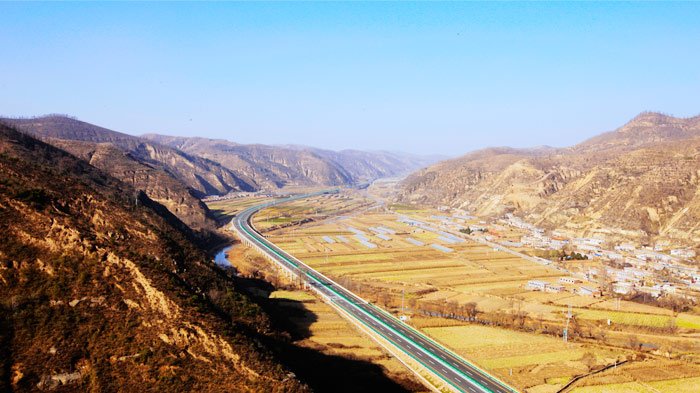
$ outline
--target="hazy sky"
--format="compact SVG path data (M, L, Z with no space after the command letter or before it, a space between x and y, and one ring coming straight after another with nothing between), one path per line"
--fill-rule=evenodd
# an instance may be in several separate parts
M244 143L303 144L336 149L349 148L399 150L423 153L459 154L485 146L569 145L622 124L642 110L656 110L683 117L700 114L700 3L561 3L547 4L363 3L246 4L36 3L0 3L0 47L0 115L28 116L49 113L67 113L92 123L132 134L151 132L224 138Z

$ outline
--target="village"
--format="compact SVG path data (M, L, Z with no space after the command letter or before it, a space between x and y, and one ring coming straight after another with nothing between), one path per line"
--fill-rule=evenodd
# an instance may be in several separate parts
M666 295L695 300L700 296L700 269L694 266L695 250L683 247L673 247L669 241L659 241L653 247L624 242L616 244L610 249L604 248L608 241L600 236L588 238L572 238L559 231L553 231L548 235L545 230L537 227L511 214L490 222L480 220L464 211L443 206L439 208L441 215L431 215L430 219L442 229L468 234L472 239L492 245L503 251L507 250L520 254L528 259L557 268L564 274L556 280L530 280L524 285L530 290L548 292L569 292L584 296L601 296L606 293L617 296L628 296L642 294L653 299ZM551 258L534 257L527 250L539 250ZM430 226L415 220L414 225Z

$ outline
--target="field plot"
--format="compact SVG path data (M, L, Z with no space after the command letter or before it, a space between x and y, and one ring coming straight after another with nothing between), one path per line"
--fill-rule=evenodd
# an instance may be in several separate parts
M381 366L386 374L399 381L410 391L424 391L423 387L414 381L413 376L399 361L388 355L376 344L364 335L339 315L336 311L313 295L307 292L295 290L274 291L269 297L277 300L280 308L295 308L289 312L291 322L308 333L308 337L302 339L296 344L321 351L327 354L362 360Z
M217 218L228 216L232 216L241 211L249 207L270 201L274 199L269 197L247 197L235 198L224 200L210 202L206 203L208 207Z
M448 299L463 303L476 301L484 311L500 309L508 301L503 297L520 296L533 296L524 286L528 280L558 277L560 273L543 266L471 241L456 241L441 234L408 225L397 220L398 215L373 212L337 220L332 222L296 228L292 231L284 230L269 232L268 237L275 243L320 271L333 277L366 282L384 283L397 290L418 291L429 288L434 291L424 300L437 300ZM348 241L328 243L327 238L338 239L338 235ZM430 246L434 244L449 248L451 253ZM556 312L558 308L551 306L543 311ZM376 245L376 248L367 248L366 242ZM532 309L541 302L533 301Z
M331 214L343 214L343 212L350 212L355 211L369 205L369 202L359 198L353 198L336 194L331 194L295 201L266 209L254 216L253 221L256 228L260 230L265 230L279 228L291 224L317 220L326 218Z
M464 325L456 322L436 319L414 321L426 333L482 368L486 369L517 387L534 392L555 391L575 375L588 372L589 368L614 362L617 353L596 347L577 344L567 344L558 339L529 333L517 332L499 328L475 325Z
M577 393L620 393L624 392L647 393L670 392L688 393L697 392L700 385L700 366L682 362L666 361L660 361L636 363L613 369L592 377L571 391Z
M557 292L533 291L527 288L528 281L537 280L555 283L567 273L453 234L446 235L440 224L441 216L433 211L416 209L409 206L392 206L393 211L371 208L353 212L346 203L322 207L328 210L342 208L346 213L331 219L321 219L301 225L270 230L265 235L283 249L350 289L391 310L412 315L410 323L519 389L532 393L553 393L575 376L628 357L640 348L656 348L655 354L662 362L667 352L691 358L700 351L699 341L692 331L700 330L700 316L688 313L675 314L658 307L600 297L579 296L569 291ZM490 325L467 324L460 321L437 318L452 307L468 307L472 302L483 315L490 314ZM564 343L561 336L569 306L580 333L578 343ZM677 387L681 392L688 383L682 379L696 377L700 372L665 377L648 383ZM494 326L518 313L526 315L531 324L520 332L511 321L510 330ZM297 209L297 217L309 211L309 203L303 201L289 209ZM627 389L631 378L604 382ZM425 317L420 313L429 313L433 318ZM668 333L680 328L679 334ZM264 218L259 217L261 225L265 225Z
M681 314L674 318L669 311L656 307L623 301L618 303L611 300L574 295L570 292L552 293L527 290L525 286L529 280L556 281L563 273L553 269L472 241L455 241L441 233L410 225L399 219L400 215L366 211L364 214L341 218L330 222L286 230L274 231L269 234L270 239L297 257L331 277L362 282L381 283L387 288L411 293L431 289L430 293L418 298L423 301L436 302L452 301L460 304L475 302L480 310L488 312L512 308L515 301L520 309L544 319L561 321L567 306L572 306L577 318L602 323L610 320L612 324L658 328L673 325L687 329L700 329L700 315ZM338 235L347 242L338 241ZM326 238L334 239L331 244Z

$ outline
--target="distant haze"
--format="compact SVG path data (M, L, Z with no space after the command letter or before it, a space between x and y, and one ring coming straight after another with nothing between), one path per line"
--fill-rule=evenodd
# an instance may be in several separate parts
M2 3L0 82L0 115L20 117L62 112L116 130L133 134L155 133L220 138L242 143L299 144L334 149L385 150L456 155L485 146L566 146L619 126L645 109L686 117L700 113L700 50L700 3L653 3L455 4L215 3L196 4L84 3Z

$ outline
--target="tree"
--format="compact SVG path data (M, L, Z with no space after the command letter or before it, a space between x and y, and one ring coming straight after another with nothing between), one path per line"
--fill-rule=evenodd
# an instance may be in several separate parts
M595 355L594 354L590 352L585 352L580 360L585 364L588 369L588 371L590 371L594 368L597 363L597 359Z
M639 341L638 337L635 335L629 335L628 338L628 345L631 349L635 350L639 350L641 346L641 344Z
M469 302L465 304L464 303L464 307L466 315L469 321L475 321L477 315L479 311L478 312L477 304L474 302Z
M612 292L612 280L611 280L606 267L605 266L601 266L599 270L598 277L598 282L601 289L601 291L608 292L606 293Z

